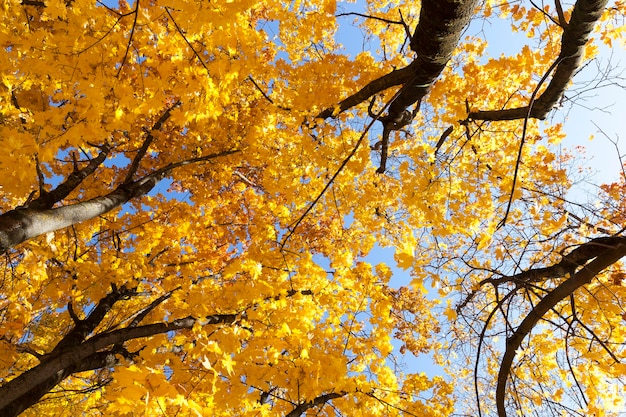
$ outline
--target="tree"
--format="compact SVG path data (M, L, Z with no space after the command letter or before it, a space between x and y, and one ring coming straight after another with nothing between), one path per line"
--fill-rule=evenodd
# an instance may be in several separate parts
M624 377L622 257L626 254L623 212L624 179L601 188L601 209L570 202L566 193L575 178L563 168L574 163L555 146L563 139L562 124L554 121L579 68L595 56L598 41L609 44L620 37L624 2L578 0L573 5L466 1L368 2L358 12L332 2L124 2L9 0L4 2L0 38L5 57L1 64L0 140L5 151L0 162L0 251L4 254L0 302L0 415L34 414L53 415L450 415L453 411L504 416L533 409L584 415L610 415L609 403L621 398L602 384L619 387ZM532 40L515 55L486 59L487 39L465 35L468 25L504 18ZM432 355L458 375L473 379L475 395L468 404L447 377L402 372L394 361L407 352ZM333 35L351 24L363 30L366 41L380 44L380 52L346 53ZM410 271L412 280L399 287L390 282L394 266L368 258L376 247L394 247L396 266ZM430 286L440 287L437 298L427 291Z

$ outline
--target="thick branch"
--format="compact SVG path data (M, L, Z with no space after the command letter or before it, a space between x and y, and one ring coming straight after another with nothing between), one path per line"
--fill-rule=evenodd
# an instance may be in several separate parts
M366 101L372 96L384 90L394 86L402 85L401 93L390 106L387 117L396 118L410 106L421 101L445 67L458 43L462 32L469 22L478 0L423 0L421 6L420 19L411 41L411 49L417 53L417 58L406 67L392 72L371 82L355 94L343 100L338 104L338 108L329 108L321 112L317 117L328 118Z
M87 201L48 210L29 209L15 209L0 215L0 254L12 247L34 237L51 232L92 219L111 211L127 202L133 198L142 196L148 193L161 178L149 176L131 184L121 186L108 194L91 199Z
M477 0L422 0L419 22L411 40L411 48L417 55L414 64L412 81L390 107L389 114L394 115L399 114L410 106L421 101L446 66L459 42L462 32L468 24L477 4Z
M288 414L284 417L299 417L309 409L313 407L319 406L324 404L333 399L339 398L346 395L348 393L343 392L339 393L332 393L321 395L317 397L310 401L301 404L296 407Z
M49 354L39 356L40 364L0 387L0 416L14 416L36 402L64 379L73 373L98 369L116 364L115 353L128 354L123 345L127 341L139 338L145 338L173 331L192 328L196 323L204 326L209 325L232 324L245 314L245 310L237 314L217 314L199 318L190 316L167 323L157 323L141 326L137 326L145 316L157 306L170 297L177 288L156 299L145 308L124 328L98 334L86 340L85 339L102 320L115 302L134 295L135 291L131 289L113 287L112 291L101 299L86 319L76 323L75 328L66 335ZM290 297L296 294L313 295L311 290L290 290L286 295ZM268 300L281 298L281 295L265 298Z
M145 155L148 149L154 140L154 132L158 131L169 118L172 110L179 106L182 103L178 100L174 105L166 110L152 127L150 131L144 140L142 145L133 159L127 173L124 183L127 184L132 182L132 180L138 169L141 161Z
M470 112L469 118L475 120L482 120L497 121L522 119L528 116L532 118L544 119L562 97L574 74L581 64L586 43L595 24L600 19L608 0L578 0L574 6L569 24L564 29L561 40L561 51L557 60L558 64L555 72L547 88L533 104L531 109L527 106L519 108L499 110Z
M570 278L565 281L550 292L532 309L512 335L507 340L505 352L502 358L497 381L496 394L496 404L499 417L506 417L505 397L506 385L516 353L522 342L542 317L551 309L555 307L558 303L572 294L579 288L587 284L602 271L626 255L626 243L623 239L618 242L607 247L596 255L595 259L584 266Z
M198 319L190 316L167 323L158 323L135 327L120 329L97 335L78 345L66 349L59 355L51 357L0 387L0 415L4 416L7 411L14 408L19 403L20 399L43 384L47 384L55 378L62 376L53 386L76 369L85 370L89 359L111 345L118 345L133 339L143 338L178 330L191 328L198 320L203 325L232 324L237 318L237 314L220 314L208 316L202 319Z
M91 159L87 165L81 169L75 170L70 174L64 182L60 184L51 191L43 193L36 199L24 206L24 208L43 210L51 209L55 204L65 198L80 185L83 180L92 174L104 162L110 151L110 146L106 144L100 147L100 152L97 157Z
M52 357L60 355L67 349L80 345L93 331L101 322L116 302L134 295L135 291L124 287L118 288L114 286L109 294L100 300L96 306L87 318L76 323L71 331L67 334L62 339L49 354L43 357Z
M399 70L395 70L379 78L372 81L356 93L340 102L337 108L333 107L326 109L317 115L318 118L327 118L335 116L339 113L343 112L361 103L366 101L371 97L378 93L392 87L404 84L411 80L413 72L414 62L408 66Z
M588 242L581 245L563 257L560 262L548 267L538 268L534 268L509 277L505 277L497 280L493 280L494 283L501 281L519 281L534 282L546 279L553 278L563 277L569 274L573 274L577 268L587 263L588 261L609 249L621 244L626 244L626 237L620 236L614 236L612 237L604 237L592 239Z
M97 197L87 201L48 210L41 210L28 208L12 210L0 215L0 253L4 253L9 249L29 239L95 218L116 209L132 199L144 196L163 178L176 168L189 164L206 161L238 152L236 149L232 151L226 151L172 164L159 169L150 174L130 183L123 184L113 191L103 196Z
M34 387L17 399L5 407L0 409L0 415L3 417L13 417L18 415L36 403L53 388L68 376L74 373L114 366L117 362L116 356L114 351L105 351L103 352L98 352L84 359L81 363L61 370Z

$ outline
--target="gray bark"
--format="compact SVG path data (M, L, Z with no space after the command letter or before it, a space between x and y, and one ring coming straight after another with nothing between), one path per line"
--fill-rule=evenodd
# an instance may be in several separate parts
M0 215L0 254L4 253L11 248L32 238L92 219L107 213L121 206L132 199L141 197L149 193L158 182L175 169L182 166L208 161L219 157L238 153L240 150L229 150L221 152L174 163L161 168L137 180L124 183L108 194L83 202L50 209L40 209L38 205L15 209Z
M122 185L110 193L87 201L46 210L42 210L35 208L20 208L12 210L0 215L0 253L4 253L9 249L29 239L98 217L122 205L133 198L147 194L162 177L149 176L128 185Z

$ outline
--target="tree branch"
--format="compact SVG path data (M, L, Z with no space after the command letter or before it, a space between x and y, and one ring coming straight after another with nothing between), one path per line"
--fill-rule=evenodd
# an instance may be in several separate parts
M93 310L86 319L76 322L72 330L67 334L63 338L48 355L44 355L42 358L45 362L46 358L58 356L66 350L80 345L93 331L98 326L115 303L123 299L128 298L136 294L135 289L128 289L123 286L119 289L113 285L111 292L101 299Z
M17 245L29 239L95 218L111 211L131 200L146 195L159 181L176 168L195 163L208 161L219 157L234 154L240 150L230 150L169 164L133 182L122 184L110 193L85 201L48 210L41 210L28 208L11 210L0 215L0 254Z
M376 16L364 14L356 12L345 12L347 13L342 13L336 14L336 17L355 16L361 17L367 19L371 19L380 21L385 23L392 24L404 25L406 24L402 21L396 21Z
M179 106L182 102L178 101L176 103L166 110L151 128L137 153L133 159L127 173L124 183L125 184L131 183L133 178L137 171L140 163L154 139L153 132L160 130L163 125L169 118L173 109Z
M75 326L57 345L50 354L38 355L41 363L0 387L0 416L14 416L36 402L51 389L73 373L98 369L116 364L115 354L128 355L123 343L135 339L144 338L179 330L192 328L197 322L202 326L232 324L245 315L248 308L252 308L259 304L254 304L237 313L227 314L216 314L198 318L190 316L166 323L162 322L138 326L148 313L172 295L179 287L156 299L143 309L123 328L97 334L90 338L86 339L117 301L137 294L134 289L118 288L113 286L111 292L101 299L86 319L78 322ZM290 297L296 294L313 295L312 290L289 290L285 296ZM283 296L265 297L265 301L272 299L277 300Z
M310 401L301 404L297 406L289 413L284 417L299 417L309 409L318 406L323 405L329 401L333 399L339 398L346 395L346 392L342 392L338 393L330 393L321 395L317 397Z
M366 101L373 96L378 93L392 87L404 84L410 80L412 76L412 63L409 66L392 72L372 81L356 93L349 97L339 102L338 106L327 108L320 113L315 117L324 119L334 117L338 114L343 112L361 103Z
M238 318L238 314L217 314L198 319L190 316L167 323L156 323L142 326L119 329L97 335L77 345L69 347L60 354L51 357L0 387L0 415L4 416L6 412L14 407L16 402L33 390L37 390L40 385L50 383L54 380L59 379L52 386L56 385L61 380L72 373L77 369L83 369L86 365L85 360L98 354L102 350L114 345L119 345L132 339L143 338L178 330L191 328L198 321L203 325L232 324ZM64 377L58 379L59 374Z
M73 373L81 372L113 366L117 363L114 351L105 351L103 352L98 352L84 359L80 365L76 365L65 368L35 386L23 395L10 403L5 407L0 407L0 415L3 417L13 417L18 415L36 403L53 388L64 379Z
M513 109L478 111L470 113L468 117L473 120L483 120L494 121L515 120L529 117L543 120L554 107L563 95L574 74L581 64L586 43L595 24L600 19L608 0L578 0L574 6L570 21L564 28L561 40L561 51L555 62L558 62L556 70L547 88L532 105Z
M509 277L505 277L492 281L495 282L514 281L533 282L553 278L563 277L568 274L573 275L576 269L585 264L608 249L621 245L626 244L626 237L622 236L614 236L610 237L603 237L595 238L579 246L563 257L560 262L548 267L538 268L534 268Z
M414 116L419 110L420 102L426 95L449 61L459 41L462 32L469 22L478 0L459 1L455 0L422 0L419 22L411 39L411 49L417 54L417 58L407 66L399 70L395 70L369 83L355 94L341 101L338 105L324 110L316 117L323 118L332 117L367 100L372 96L384 90L395 86L402 85L400 93L389 107L388 114L383 117L387 120L400 120L403 113L411 106L415 104Z
M512 204L520 166L522 157L522 153L525 142L529 119L535 102L535 98L539 90L549 75L559 63L559 61L555 61L550 67L543 76L533 91L529 101L526 115L524 119L521 139L515 165L511 190L503 219L498 223L498 228L503 227L506 223Z
M132 44L133 38L137 25L138 16L139 8L139 0L135 0L135 8L133 12L134 16L134 20L132 25L124 55L117 72L116 77L120 77L119 76L126 62L128 55L130 49Z
M507 417L505 403L506 385L517 350L525 338L532 330L545 313L556 306L559 302L573 294L577 289L589 283L594 277L626 255L626 238L622 238L612 245L605 246L603 251L596 252L595 259L585 265L581 269L550 292L531 310L511 336L507 339L505 352L501 360L497 381L496 392L496 404L499 417Z
M81 169L75 169L67 178L64 182L60 184L53 190L49 192L42 191L37 198L22 207L25 208L43 210L47 210L52 208L54 204L64 199L74 190L79 186L84 179L93 174L98 167L106 160L111 148L107 143L99 147L101 148L98 156L90 160L86 166Z

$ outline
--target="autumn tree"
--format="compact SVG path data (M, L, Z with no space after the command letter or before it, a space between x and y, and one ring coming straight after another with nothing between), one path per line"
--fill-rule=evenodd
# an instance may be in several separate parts
M594 59L598 46L619 43L626 6L620 1L578 0L574 3L426 0L419 2L193 2L178 0L143 2L4 0L0 29L0 139L3 151L0 161L0 251L3 255L0 300L0 415L282 415L405 415L416 416L544 414L609 415L623 404L619 391L625 377L623 257L626 253L624 210L625 178L599 188L597 208L569 198L576 160L557 146L564 138L562 118L580 67ZM472 27L502 21L528 37L527 46L496 58L488 54L489 37ZM404 370L401 361L429 353L457 379ZM361 31L363 48L341 44L349 27ZM400 285L391 281L395 268L409 271L411 280ZM375 259L377 249L395 249L394 259ZM471 384L470 396L463 392L464 377Z

